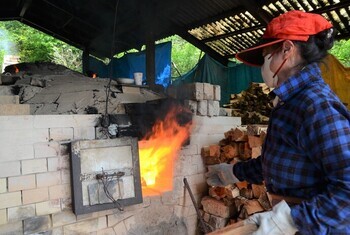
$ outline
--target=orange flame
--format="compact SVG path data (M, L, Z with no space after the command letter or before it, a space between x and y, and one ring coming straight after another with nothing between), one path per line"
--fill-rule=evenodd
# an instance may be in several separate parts
M158 120L152 128L152 132L143 140L139 141L139 148L140 166L143 196L148 196L157 195L164 192L171 191L173 187L173 172L174 160L176 159L177 155L180 150L183 143L188 139L191 129L191 122L188 123L182 126L178 124L177 115L185 111L183 108L175 107L170 110L170 111L166 116L164 120Z
M20 72L19 71L19 68L15 65L14 64L15 72L16 73Z
M92 76L92 78L97 78L97 74L95 73L93 73Z

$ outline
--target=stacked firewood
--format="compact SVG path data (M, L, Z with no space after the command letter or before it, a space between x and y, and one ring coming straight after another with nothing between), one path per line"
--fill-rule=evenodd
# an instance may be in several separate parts
M209 188L208 196L203 197L201 201L203 208L202 214L205 221L212 231L222 228L228 225L245 219L255 213L265 211L271 209L264 185L251 184L245 181L223 187L215 186ZM210 165L224 163L234 164L240 161L245 161L260 156L261 152L262 144L266 135L267 127L262 125L250 125L246 126L240 126L225 133L225 138L216 145L212 145L203 147L201 154L206 165Z
M231 94L230 103L223 105L225 109L229 116L235 116L242 117L242 124L248 125L249 124L268 124L268 118L272 109L272 97L268 94L270 94L271 90L266 84L262 83L251 83L247 90L242 91L238 94Z

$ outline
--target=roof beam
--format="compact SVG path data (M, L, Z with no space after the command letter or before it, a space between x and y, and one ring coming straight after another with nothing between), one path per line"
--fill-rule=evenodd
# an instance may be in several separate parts
M204 19L187 26L185 27L189 30L192 29L215 22L222 19L227 18L234 15L238 14L245 10L243 7L238 7L234 9L232 9L230 10L214 16L209 18Z
M31 4L32 2L32 0L26 0L23 5L19 15L21 18L24 16L27 10Z
M264 12L260 3L259 2L261 1L247 0L243 0L245 1L240 1L249 12L251 14L258 20L261 24L266 26L268 22L269 22L272 20L270 16Z
M61 11L69 15L80 22L88 26L97 32L100 32L100 29L96 27L88 22L87 22L79 17L78 17L74 14L60 7L48 0L43 0L44 2ZM66 24L63 25L66 26Z
M218 40L229 37L240 34L246 33L252 31L253 31L264 28L266 26L262 25L259 25L255 26L248 28L224 34L215 36L201 40L204 43Z
M344 0L338 3L333 5L329 5L313 11L311 12L320 14L324 13L334 10L342 8L349 6L350 6L350 0Z

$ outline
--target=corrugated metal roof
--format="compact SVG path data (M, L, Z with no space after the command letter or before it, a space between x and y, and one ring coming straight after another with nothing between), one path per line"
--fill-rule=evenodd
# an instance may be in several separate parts
M158 40L175 34L179 35L220 62L225 63L229 57L233 57L237 52L255 44L262 35L267 22L276 16L287 11L295 9L320 13L330 20L338 31L338 38L350 38L350 0L215 0L129 0L125 1L119 0L20 0L2 0L0 10L0 20L17 20L43 31L84 50L98 57L110 57L114 54L134 48L139 49L150 40ZM114 19L117 6L117 19ZM115 38L111 37L115 34Z
M189 29L188 32L196 38L224 57L234 57L237 52L247 48L257 43L263 34L266 25L267 24L256 19L254 15L247 11L242 11L233 15L220 18L212 22ZM291 10L300 10L322 14L326 18L334 25L338 32L337 38L349 38L350 34L350 10L349 1L344 1L336 0L332 1L322 0L285 0L281 1L270 1L268 3L261 6L262 11L271 19L281 14Z

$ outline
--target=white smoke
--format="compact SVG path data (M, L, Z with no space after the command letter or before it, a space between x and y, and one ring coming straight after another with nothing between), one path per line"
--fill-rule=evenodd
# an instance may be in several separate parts
M7 30L3 29L0 28L0 50L3 50L5 53L5 55L17 55L18 53L17 47L15 43L12 41L11 40L9 34Z

